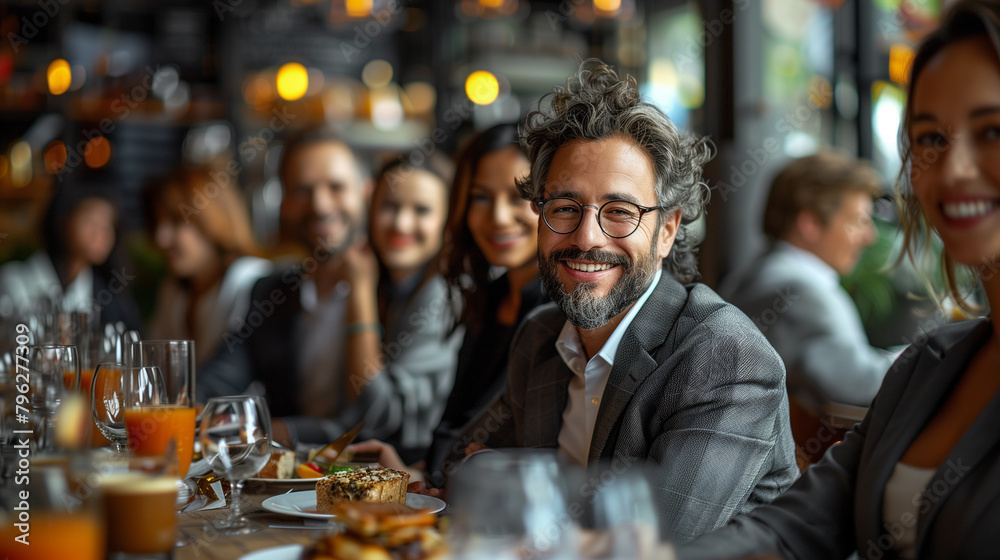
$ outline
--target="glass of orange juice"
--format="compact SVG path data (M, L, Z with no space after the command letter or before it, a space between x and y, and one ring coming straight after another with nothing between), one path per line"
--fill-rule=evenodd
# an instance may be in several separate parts
M23 487L10 485L0 490L0 558L12 560L30 560L64 558L87 560L104 560L106 551L104 527L96 499L79 503L68 498L71 491L64 468L56 466L36 466L33 460L29 482Z
M156 456L165 454L172 440L177 461L177 475L182 480L186 474L192 459L196 428L195 424L194 391L195 384L194 341L143 341L131 343L126 353L125 370L128 374L124 384L126 398L124 417L129 450L135 456ZM162 378L163 389L155 395L141 389L150 387L137 385L142 382L137 372L151 368L158 370ZM186 501L191 495L194 488L180 481L178 501Z

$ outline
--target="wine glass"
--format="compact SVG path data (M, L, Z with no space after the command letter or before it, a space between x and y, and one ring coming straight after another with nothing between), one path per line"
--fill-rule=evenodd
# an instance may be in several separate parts
M629 465L629 469L622 469L617 465L605 462L590 467L586 478L587 490L579 494L592 497L589 514L582 517L592 522L582 530L580 551L583 558L617 559L640 559L653 557L661 547L660 520L653 502L649 468L642 465Z
M54 417L67 391L78 391L80 386L80 361L77 347L73 345L43 345L29 347L29 386L31 393L31 406L33 411L39 418L39 449L45 451L54 451L54 440L52 436L54 425Z
M208 401L203 412L200 430L200 439L203 455L215 474L225 477L231 482L231 500L229 516L224 520L213 522L212 526L224 534L245 534L261 529L260 525L249 521L242 516L240 509L240 495L245 479L259 471L269 461L271 450L270 438L271 428L269 410L263 399L256 396L215 397Z
M562 473L564 469L555 453L527 449L481 452L470 457L458 470L453 478L449 492L454 510L452 529L455 559L467 559L574 558L577 528L566 507L565 492L562 486Z
M95 371L90 391L91 407L94 423L100 431L113 445L116 453L122 453L126 450L127 436L124 417L125 404L123 370L125 365L119 363L104 362L98 365ZM162 386L162 377L159 382Z

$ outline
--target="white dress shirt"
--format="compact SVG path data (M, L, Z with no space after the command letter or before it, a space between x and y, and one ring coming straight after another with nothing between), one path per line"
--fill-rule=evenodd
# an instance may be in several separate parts
M567 389L568 398L558 439L560 452L571 461L585 466L588 462L591 441L603 393L615 360L615 355L625 332L660 280L662 269L658 269L647 289L624 317L597 354L586 361L586 352L576 328L567 320L556 342L556 348L565 363L574 374Z

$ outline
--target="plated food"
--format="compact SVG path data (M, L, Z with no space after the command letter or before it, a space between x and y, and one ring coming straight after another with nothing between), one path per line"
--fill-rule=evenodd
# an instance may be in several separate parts
M333 512L345 526L345 532L325 536L303 552L302 558L306 560L431 560L444 557L448 553L448 548L441 534L436 528L437 516L427 510L415 509L402 504L380 504L357 502L340 502L335 504Z
M293 451L285 449L277 449L272 451L271 457L268 462L251 480L264 481L280 481L285 482L301 480L307 480L311 483L318 479L328 475L355 470L356 466L341 464L334 464L328 467L321 467L313 462L296 463L296 456Z
M407 487L409 482L409 473L383 467L374 467L336 473L318 480L316 486L317 510L321 513L333 514L338 505L343 502L389 503L405 504Z

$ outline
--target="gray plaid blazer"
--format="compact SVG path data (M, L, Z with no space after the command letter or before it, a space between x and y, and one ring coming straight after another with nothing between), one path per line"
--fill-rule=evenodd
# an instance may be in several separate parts
M663 524L673 542L682 543L726 523L730 518L774 499L792 484L798 475L789 423L784 371L782 361L749 319L703 284L682 285L665 271L658 285L627 330L619 346L598 413L590 450L590 462L653 465L655 497ZM572 374L555 349L555 341L566 319L557 307L544 305L526 319L513 342L506 391L464 429L464 444L479 441L492 448L556 448L568 396L567 389Z

